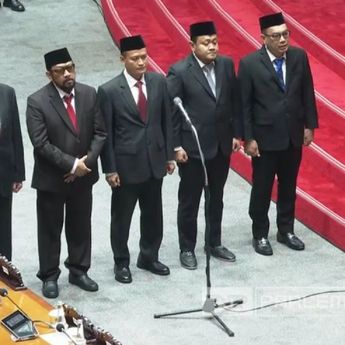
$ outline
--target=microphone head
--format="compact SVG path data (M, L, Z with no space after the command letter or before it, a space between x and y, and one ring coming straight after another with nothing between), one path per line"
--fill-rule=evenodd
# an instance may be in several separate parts
M55 327L58 332L63 332L65 329L64 325L60 323L55 326L57 327Z
M182 102L181 98L177 96L177 98L176 96L173 100L175 105L180 106L178 105L182 104Z
M0 288L0 296L5 297L8 295L8 290L4 288Z

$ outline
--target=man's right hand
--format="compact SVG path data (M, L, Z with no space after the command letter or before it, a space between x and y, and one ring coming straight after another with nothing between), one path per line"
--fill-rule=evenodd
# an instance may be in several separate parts
M257 142L255 141L257 140L248 140L250 141L246 141L245 144L244 149L245 147L245 153L250 156L253 157L260 157L260 154Z
M181 148L180 150L179 148L179 150L175 152L175 159L177 163L186 163L188 160L188 156L185 150Z
M85 164L85 160L87 159L87 156L86 155L79 159L78 158L77 168L76 166L75 175L78 175L76 176L80 177L84 176L91 172L91 168L90 170Z
M106 176L106 180L108 183L112 188L119 187L121 185L120 182L120 178L118 174L116 173L109 175Z

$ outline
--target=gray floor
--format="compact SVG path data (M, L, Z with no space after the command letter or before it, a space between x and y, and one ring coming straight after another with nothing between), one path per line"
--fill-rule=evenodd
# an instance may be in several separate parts
M164 195L165 236L161 251L161 260L171 267L171 275L167 277L158 277L138 269L134 265L138 251L139 224L137 210L134 216L130 240L132 261L133 284L122 285L114 281L112 256L109 240L109 223L110 191L102 177L94 190L93 235L93 264L89 274L101 285L99 292L90 294L68 284L66 271L63 267L60 281L60 299L74 306L97 324L102 326L125 344L196 344L200 345L229 343L238 344L342 344L344 338L345 294L323 295L295 303L280 305L254 312L238 313L219 308L218 313L236 334L235 338L229 339L214 322L201 313L167 319L154 320L152 314L200 307L205 299L204 255L202 251L204 222L201 209L199 241L196 252L199 262L199 269L192 272L180 268L178 258L176 215L178 177L176 173L164 180ZM26 97L47 82L44 68L43 53L66 45L77 65L78 79L96 87L121 71L118 52L114 46L95 4L90 0L23 0L27 10L23 13L16 13L6 8L0 9L1 37L0 60L0 81L12 85L17 92L24 138L27 169L27 179L24 189L14 199L14 262L21 271L26 285L40 295L41 282L35 277L38 263L36 238L35 193L30 187L33 159L25 124ZM225 190L223 242L237 254L238 260L233 264L212 260L212 294L220 303L238 298L244 298L244 303L237 311L326 290L342 289L344 285L344 254L299 223L296 224L296 232L305 240L307 247L304 252L294 252L275 242L274 209L271 214L272 224L271 238L274 251L273 257L263 257L254 253L251 244L250 220L247 215L247 208L250 186L232 171ZM65 259L66 248L64 243L61 263Z

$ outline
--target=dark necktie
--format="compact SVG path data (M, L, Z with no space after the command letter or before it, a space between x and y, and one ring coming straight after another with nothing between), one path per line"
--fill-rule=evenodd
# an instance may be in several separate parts
M138 100L137 104L140 115L143 122L146 122L147 118L147 100L143 91L142 84L143 86L143 82L139 80L135 85L137 87L138 87L139 92L138 95Z
M273 61L275 68L279 81L279 83L281 87L285 92L286 88L286 87L284 82L282 66L284 62L284 58L283 57L281 58L277 58Z
M78 125L75 111L71 103L73 98L73 94L71 94L63 97L64 100L67 106L66 109L68 113L70 119L76 131L78 131Z
M212 77L212 72L214 67L213 64L208 64L210 65L204 65L203 70L205 71L206 77L207 80L214 96L216 96L216 88L215 83Z

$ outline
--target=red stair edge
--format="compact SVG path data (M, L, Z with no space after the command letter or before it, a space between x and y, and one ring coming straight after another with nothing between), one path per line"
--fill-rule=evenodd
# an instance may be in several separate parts
M131 35L131 33L126 26L122 21L112 1L113 0L101 0L101 4L102 6L104 19L109 31L112 38L117 47L119 42L120 38ZM154 70L160 73L164 74L163 70L159 66L154 60L149 57L149 63L150 67L149 68Z
M319 171L327 172L334 182L345 178L345 166L329 155L324 154L322 149L314 144L303 153L313 165L317 165ZM149 0L151 5L151 11L165 30L167 32L178 42L185 40L189 41L189 37L184 29L175 19L170 12L166 10L165 5L159 0ZM345 125L345 121L335 116L335 120ZM222 21L226 27L230 24L226 21ZM161 20L158 19L162 16L162 12L165 17ZM211 8L208 8L210 13L212 13ZM194 0L196 6L197 4L196 0ZM215 13L220 17L218 12ZM235 31L237 29L231 28Z
M286 12L272 1L268 1L264 0L263 1L251 0L254 5L265 14L281 11L283 12L285 19L289 26L293 28L293 37L301 46L308 47L308 51L309 51L323 64L327 66L345 80L345 60L343 56L325 43L321 39L319 43L311 36L308 33L303 26L302 26L296 21ZM310 32L312 36L313 34Z
M332 217L329 211L322 205L317 206L309 201L313 199L311 198L304 191L298 190L296 205L296 218L308 227L333 244L343 250L345 250L345 222L342 218L336 219L336 216ZM122 36L130 34L126 27L119 17L117 17L118 22L113 21L114 15L114 9L110 0L102 0L103 9L107 7L108 11L104 11L104 16L114 41L118 40ZM251 167L247 157L243 154L238 154L232 158L231 164L231 168L246 180L249 182L251 181ZM161 69L153 67L156 71L161 72ZM272 200L276 200L275 195L274 194ZM310 212L311 209L314 212Z
M345 219L335 214L323 205L311 197L304 191L299 188L297 189L296 208L296 219L326 240L345 252ZM250 161L243 153L232 156L230 167L250 184L251 184L251 175L252 173ZM272 200L276 203L276 185L275 185L272 196Z

